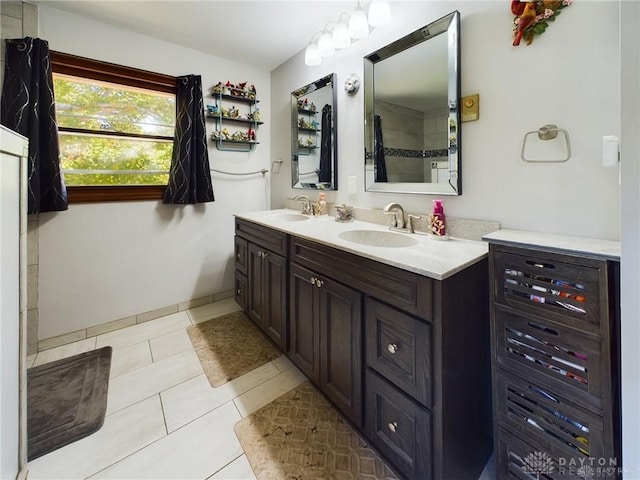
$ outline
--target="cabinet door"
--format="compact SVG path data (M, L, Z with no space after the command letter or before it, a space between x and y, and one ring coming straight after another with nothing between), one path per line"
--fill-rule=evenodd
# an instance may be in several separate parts
M248 274L248 303L247 308L249 316L259 327L264 328L262 303L263 293L263 284L262 280L263 274L263 263L264 249L252 243L248 243L248 250L247 264Z
M334 281L318 277L316 284L316 289L319 296L320 332L321 389L346 416L359 428L362 424L362 329L361 312L362 306L361 293Z
M287 296L287 263L285 258L265 250L263 258L262 275L262 327L266 334L282 349L286 351L287 330L286 326Z
M309 378L315 383L319 385L320 377L320 362L319 358L320 348L319 311L317 287L312 279L316 278L314 273L293 263L291 267L290 284L291 291L290 300L290 334L289 355L293 363Z

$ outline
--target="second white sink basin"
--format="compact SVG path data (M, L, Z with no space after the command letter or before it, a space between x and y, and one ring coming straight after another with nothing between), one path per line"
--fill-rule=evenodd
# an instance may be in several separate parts
M396 233L388 231L370 230L353 230L339 233L339 237L345 240L356 243L370 246L396 248L415 246L419 242L414 238L400 233Z

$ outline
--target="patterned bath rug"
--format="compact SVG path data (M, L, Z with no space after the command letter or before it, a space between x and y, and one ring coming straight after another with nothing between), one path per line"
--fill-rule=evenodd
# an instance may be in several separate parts
M377 480L398 478L377 454L367 445L365 441L308 381L236 423L234 428L251 466L258 480Z
M112 351L112 347L106 347L34 367L27 370L27 438L28 460L32 460L96 432L102 427L105 417Z
M272 344L247 316L242 311L236 311L187 328L187 332L201 363L207 377L212 387L217 387L265 364L281 356L282 352Z

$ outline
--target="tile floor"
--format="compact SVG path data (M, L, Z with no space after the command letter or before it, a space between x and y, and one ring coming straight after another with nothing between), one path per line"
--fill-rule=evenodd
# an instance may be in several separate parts
M231 298L41 352L29 358L30 367L107 345L112 346L113 352L107 412L103 427L96 433L28 463L29 480L50 479L204 479L247 480L256 479L232 428L237 421L305 381L305 377L283 356L218 388L211 388L186 333L186 327L240 309ZM488 467L480 480L490 480L493 476Z

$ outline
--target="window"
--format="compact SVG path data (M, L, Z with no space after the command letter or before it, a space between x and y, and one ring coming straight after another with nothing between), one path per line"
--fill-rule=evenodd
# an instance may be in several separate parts
M162 198L170 168L175 120L175 95L176 81L173 77L55 52L51 52L57 119L59 131L61 165L71 202L103 201Z

